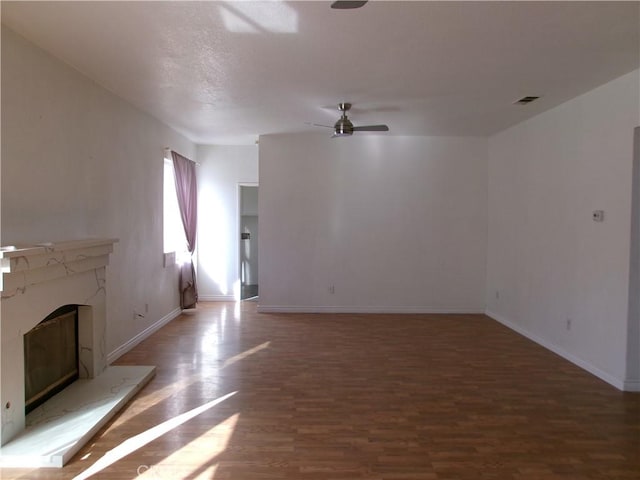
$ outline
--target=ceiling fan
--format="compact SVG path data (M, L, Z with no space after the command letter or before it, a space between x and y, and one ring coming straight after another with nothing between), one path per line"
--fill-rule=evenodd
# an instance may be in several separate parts
M367 3L367 0L359 1L339 0L332 3L331 8L336 9L354 9L359 8L363 6Z
M354 132L363 131L379 131L384 132L389 131L389 127L386 125L376 125L356 126L348 119L347 114L351 107L351 103L342 102L338 104L338 109L342 114L339 120L332 126L317 124L311 124L314 126L324 127L333 129L334 133L332 137L351 136Z

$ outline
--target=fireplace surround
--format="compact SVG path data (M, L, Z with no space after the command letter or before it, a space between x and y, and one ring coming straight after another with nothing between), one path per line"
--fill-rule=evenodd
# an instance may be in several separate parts
M1 432L2 446L25 428L24 367L24 355L23 336L57 308L67 304L79 304L79 323L78 340L80 348L80 378L92 378L100 374L106 367L106 267L116 239L90 239L19 247L3 247L0 253L2 273L1 322L1 403L2 413Z
M106 267L117 239L85 239L62 242L0 248L1 287L0 316L1 359L0 368L0 399L1 421L0 466L46 466L60 467L153 376L156 368L149 366L107 366L106 338L107 326L106 299ZM27 415L25 409L24 336L50 314L65 305L77 305L78 380ZM89 419L88 423L81 425L76 420L80 417ZM67 413L72 418L65 424Z

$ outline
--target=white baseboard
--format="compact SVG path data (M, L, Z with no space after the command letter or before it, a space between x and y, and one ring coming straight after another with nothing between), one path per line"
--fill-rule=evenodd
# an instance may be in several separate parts
M177 308L169 313L153 324L116 349L107 355L107 364L109 365L144 340L154 333L166 324L177 317L182 313L181 309Z
M624 391L631 392L640 392L640 380L626 380L628 381L624 381L623 388Z
M438 307L418 306L414 307L392 306L289 306L267 305L258 304L257 311L260 313L371 313L408 314L484 314L484 308L452 307Z
M601 370L590 363L566 351L560 347L528 331L505 318L489 310L485 310L485 314L498 322L560 356L620 390L625 391L640 391L640 390L627 390L628 385L632 387L634 383L636 388L640 388L640 382L626 382L619 379L608 373Z
M224 301L235 301L237 300L234 295L205 295L199 294L198 297L198 301L212 301L214 302L219 301L217 302Z

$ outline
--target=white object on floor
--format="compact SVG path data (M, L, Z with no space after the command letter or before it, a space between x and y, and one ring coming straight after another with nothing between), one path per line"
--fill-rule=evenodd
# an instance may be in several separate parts
M20 435L0 448L0 467L62 467L86 443L155 375L155 366L110 366L96 378L78 380L40 406L35 409L26 416L26 428Z

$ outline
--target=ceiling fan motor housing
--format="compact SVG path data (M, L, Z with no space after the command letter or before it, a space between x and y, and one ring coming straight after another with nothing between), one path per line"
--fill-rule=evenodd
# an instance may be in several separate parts
M334 128L334 136L348 136L353 134L354 128L353 124L347 117L347 112L351 107L351 103L346 102L342 102L338 104L338 108L342 113L341 118L335 123Z
M341 118L335 123L334 128L334 135L353 135L353 125L351 121L347 118L344 113Z

